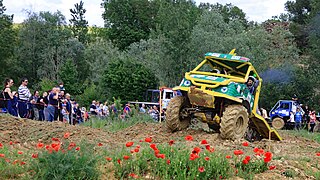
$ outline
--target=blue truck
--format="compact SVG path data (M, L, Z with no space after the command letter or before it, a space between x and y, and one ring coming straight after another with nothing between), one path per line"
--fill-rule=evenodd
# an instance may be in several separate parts
M275 129L280 129L284 128L291 129L294 127L294 122L290 122L290 112L294 112L295 113L297 109L301 109L300 110L304 115L304 112L300 105L296 101L290 100L279 100L275 105L270 111L269 113L270 119L270 121L272 125Z

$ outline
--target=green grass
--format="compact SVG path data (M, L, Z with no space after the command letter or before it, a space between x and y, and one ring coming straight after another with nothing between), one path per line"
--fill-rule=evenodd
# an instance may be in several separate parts
M150 123L154 123L153 119L148 115L146 114L137 114L125 119L122 119L118 117L114 117L100 118L94 117L92 118L88 121L82 124L85 126L91 127L94 128L99 128L104 129L111 132L116 132L134 125L140 123L148 122Z
M320 133L315 132L313 133L307 132L309 131L302 129L304 130L297 131L295 130L285 131L289 134L300 137L303 137L307 139L313 140L319 143L320 143Z

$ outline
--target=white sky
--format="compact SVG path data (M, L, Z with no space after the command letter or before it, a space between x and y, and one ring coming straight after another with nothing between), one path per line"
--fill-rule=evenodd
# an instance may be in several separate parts
M74 8L74 4L79 3L81 0L4 0L3 3L7 9L6 14L14 14L14 23L21 23L27 16L25 10L31 10L32 12L47 11L54 12L58 10L62 12L62 14L66 16L67 22L71 17L69 9ZM284 5L287 0L196 0L197 4L201 2L208 2L212 4L218 3L222 4L231 3L237 6L245 12L248 20L252 21L250 20L261 22L270 18L275 15L279 15L285 11ZM103 10L101 7L102 0L83 0L84 4L84 7L87 11L85 16L89 23L89 25L95 25L103 27L103 21L102 16Z

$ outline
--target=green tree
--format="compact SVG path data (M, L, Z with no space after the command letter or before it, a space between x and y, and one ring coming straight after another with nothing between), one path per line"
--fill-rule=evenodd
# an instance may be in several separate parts
M89 21L85 20L84 14L85 16L86 10L83 6L84 4L81 0L80 3L76 3L74 6L76 7L74 9L70 9L71 15L73 17L69 21L71 25L71 29L73 33L74 37L76 37L81 43L85 44L87 41L88 26L88 22Z
M103 14L103 18L105 21L105 27L109 29L108 34L109 38L116 46L122 50L129 46L131 43L140 41L142 39L148 39L151 29L154 29L155 25L154 19L157 11L153 5L153 2L148 0L103 0L103 5L105 10Z
M3 0L0 0L0 51L0 62L1 66L0 71L0 76L3 77L8 76L12 76L13 74L12 73L15 65L13 60L14 50L16 43L16 33L13 29L12 25L13 19L13 15L8 15L4 14L6 10L6 8L3 4Z
M118 98L124 101L137 100L143 100L143 95L147 89L153 88L157 88L158 84L158 81L153 73L142 65L129 59L125 60L120 60L112 62L107 67L102 79L101 86L104 90L104 94L108 95L109 98L113 97Z
M71 59L67 59L61 68L59 72L59 78L63 81L66 92L70 93L71 94L76 95L81 93L80 90L81 85L78 80L78 74L76 66L72 60Z

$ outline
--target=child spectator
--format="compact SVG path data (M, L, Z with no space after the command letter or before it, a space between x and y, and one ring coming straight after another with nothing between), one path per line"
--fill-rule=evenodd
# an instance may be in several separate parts
M67 112L66 104L62 104L62 111L61 112L63 116L63 122L66 123L70 123L69 114L68 110Z
M295 128L296 130L300 130L301 128L301 123L303 115L304 114L300 111L300 107L299 109L298 107L295 115Z

